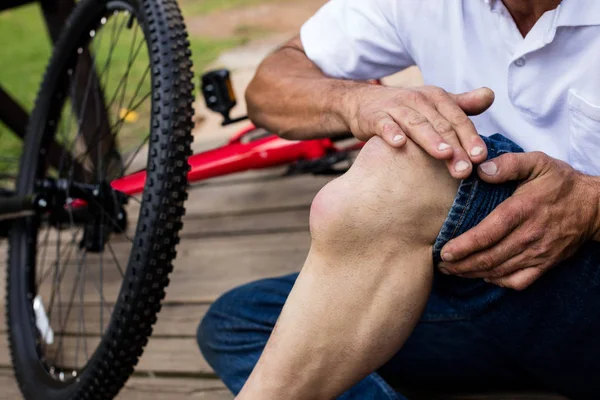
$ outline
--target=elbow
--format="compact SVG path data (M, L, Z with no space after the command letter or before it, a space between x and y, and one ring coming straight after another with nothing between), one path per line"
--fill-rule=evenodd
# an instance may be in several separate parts
M245 97L247 108L248 118L258 127L270 130L268 114L268 107L267 100L270 96L268 92L269 83L263 78L260 67L259 69L247 88L245 93Z
M257 80L256 75L250 83L246 90L245 94L245 98L247 109L247 113L249 118L254 124L258 126L261 115L260 114L260 92L257 90L255 81Z
M280 95L278 82L281 78L271 72L263 65L261 65L246 90L245 97L248 117L256 127L262 128L284 139L297 139L291 129L286 129L287 122L285 118L282 118L279 108L282 105L278 99Z

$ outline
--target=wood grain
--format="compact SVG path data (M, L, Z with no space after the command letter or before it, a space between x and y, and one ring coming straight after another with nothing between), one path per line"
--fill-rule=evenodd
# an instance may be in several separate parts
M179 245L170 284L167 290L167 301L211 302L222 293L236 286L253 280L295 272L299 271L305 260L310 242L308 230L302 229L283 233L250 234L235 236L211 237L194 240L184 241ZM116 264L105 256L101 269L97 255L88 255L84 265L79 269L77 260L72 258L65 268L60 290L56 290L55 296L61 304L68 303L72 295L75 308L82 301L86 303L100 303L102 299L106 303L115 303L123 280ZM130 247L128 243L114 243L113 248L123 269L129 255ZM49 307L53 290L52 279L50 276L39 289L46 307Z
M179 303L174 303L166 301L163 305L153 330L153 337L195 337L198 324L208 309L209 304ZM84 314L86 333L90 336L100 335L100 326L106 327L107 321L105 316L102 325L100 315L100 304L89 303L84 305ZM56 326L52 327L57 335L61 332L65 332L72 335L78 334L82 334L81 327L78 326L78 310L75 310L73 317L69 319L64 329L60 329ZM0 325L0 332L6 333L6 325ZM0 320L4 321L3 315Z

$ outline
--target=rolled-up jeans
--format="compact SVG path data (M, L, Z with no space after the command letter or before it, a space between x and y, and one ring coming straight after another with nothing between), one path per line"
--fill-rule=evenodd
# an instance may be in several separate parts
M556 266L526 290L519 292L501 288L480 280L443 275L436 270L432 289L425 312L406 343L390 361L346 392L340 399L373 400L405 399L408 392L398 392L397 387L418 388L424 390L446 392L496 388L501 389L530 388L559 392L571 398L600 399L600 243L588 242L572 257ZM297 276L292 275L258 281L234 289L220 297L211 307L198 328L198 343L205 358L230 390L238 394L261 354ZM440 250L445 243L476 225L516 190L517 182L493 185L484 182L475 174L461 182L456 197L434 246L433 258L436 263L440 261ZM520 146L498 134L483 138L488 147L489 159L511 152L522 152Z

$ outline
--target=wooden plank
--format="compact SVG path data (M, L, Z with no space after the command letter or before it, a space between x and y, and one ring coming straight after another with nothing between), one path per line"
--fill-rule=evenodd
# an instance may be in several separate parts
M185 240L178 246L178 255L175 261L170 286L167 290L167 300L173 302L209 302L228 289L253 280L295 272L301 268L308 252L310 237L308 231L303 230L298 232L292 231L284 234L274 233L227 237L214 237L197 240ZM116 299L122 283L122 278L116 263L104 256L103 268L100 268L98 255L89 254L79 277L79 285L83 285L83 289L76 287L73 304L78 305L82 295L84 303L100 303L103 297L105 303L114 303ZM78 260L73 258L66 266L61 286L59 303L67 302L73 294L73 288L78 278ZM115 243L113 247L123 269L129 255L130 245L126 243ZM44 304L49 307L53 273L40 288ZM102 288L99 283L102 269Z
M175 378L149 378L136 376L129 379L129 380L116 398L118 400L182 400L195 399L218 400L231 400L235 397L225 387L221 381L217 379L201 379L193 378L189 379Z
M21 394L11 369L0 369L0 400L13 400L22 398Z
M198 214L215 214L238 213L242 211L253 211L278 207L306 206L310 204L316 193L328 182L333 178L329 177L317 177L306 175L287 177L276 179L261 179L254 181L223 185L217 184L194 186L190 189L190 197L186 204L187 213L191 215Z
M158 320L153 329L153 337L187 337L194 338L198 324L210 306L206 304L180 303L172 303L166 302L163 306L158 316ZM100 311L100 304L86 304L84 307L84 314L86 334L92 336L98 336L100 333L100 326L107 327L108 312L104 316L103 322L101 325ZM51 325L57 335L62 331L71 335L82 334L81 328L78 324L78 305L76 305L72 316L68 321L63 331L55 324ZM7 327L3 323L0 327L0 332L7 332Z
M199 349L195 338L151 338L136 368L137 372L170 373L205 374L213 374L213 370L204 359Z
M196 342L195 338L151 338L136 368L136 372L169 373L213 374L212 370L202 356ZM63 341L56 364L65 368L82 367L86 361L83 349L83 342L80 342L78 349L76 342L73 338ZM0 367L10 367L11 363L8 346L3 346L0 350ZM48 360L55 360L54 355L58 345L58 338L55 338L55 344L48 348ZM95 344L91 342L99 338L88 338L88 349L95 349ZM7 336L3 332L0 336L3 342L7 344Z
M231 185L225 184L207 185L190 190L190 197L186 204L186 215L183 220L184 224L182 236L200 234L206 236L214 232L217 236L227 232L235 233L239 231L245 231L254 226L260 231L268 230L308 227L308 211L313 198L323 185L332 178L326 177L299 176L287 178L254 182L242 182ZM49 247L48 257L56 257L54 246L58 240L56 229L51 229L49 235L44 228L40 233L38 239L39 244ZM130 238L134 236L140 206L132 200L127 207L129 222L127 234ZM60 232L61 246L68 248L67 242L74 231L66 229ZM110 242L127 241L122 235L113 235ZM7 244L0 244L0 257L6 256ZM77 242L81 239L81 230L78 231ZM53 258L49 258L46 262L52 262Z
M151 398L154 400L181 400L186 399L229 400L233 399L233 395L227 390L220 380L216 379L187 378L155 378L135 376L130 378L117 397L117 399L124 400L144 400ZM0 400L12 400L22 398L19 389L11 369L6 366L3 358L2 363L4 368L0 370Z
M8 336L4 333L0 333L0 368L12 368L12 364L11 360L9 347L8 342Z
M309 228L309 216L310 204L282 207L275 207L256 210L243 210L234 212L203 214L199 213L193 214L186 214L183 219L183 227L180 233L181 240L187 240L210 237L249 235L258 234L306 230ZM38 240L38 268L41 267L42 254L46 248L45 262L46 268L56 262L56 249L58 238L56 229L51 229L46 237L46 230L40 232ZM63 230L60 237L61 247L61 259L65 259L65 253L76 251L82 236L81 229L77 234L75 243L71 243L72 230ZM110 244L121 243L127 243L128 239L124 235L115 234L110 237ZM132 218L127 233L128 238L133 238L135 232L136 220ZM0 257L6 256L7 247L0 244ZM104 257L110 259L110 250L107 245ZM98 261L98 256L92 258Z
M206 239L192 245L182 243L171 279L171 284L167 291L167 301L212 301L222 293L236 286L258 279L281 275L299 271L303 264L307 254L310 242L310 237L308 231L284 234L275 234L217 239Z
M223 215L214 214L208 215L187 215L184 219L184 224L180 236L183 241L191 240L201 238L221 236L233 236L295 231L309 230L309 205L302 205L297 207L283 208L284 209L277 208L270 210L259 210L255 212L250 212L235 214L231 213Z

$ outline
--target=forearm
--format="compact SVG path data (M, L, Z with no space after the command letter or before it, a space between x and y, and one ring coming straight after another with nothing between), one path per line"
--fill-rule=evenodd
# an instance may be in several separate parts
M258 126L263 127L285 138L292 139L306 139L332 136L351 131L347 121L351 106L351 102L355 92L365 87L366 83L328 78L305 55L299 38L295 38L286 45L265 59L258 70L246 93L248 112L251 120Z

